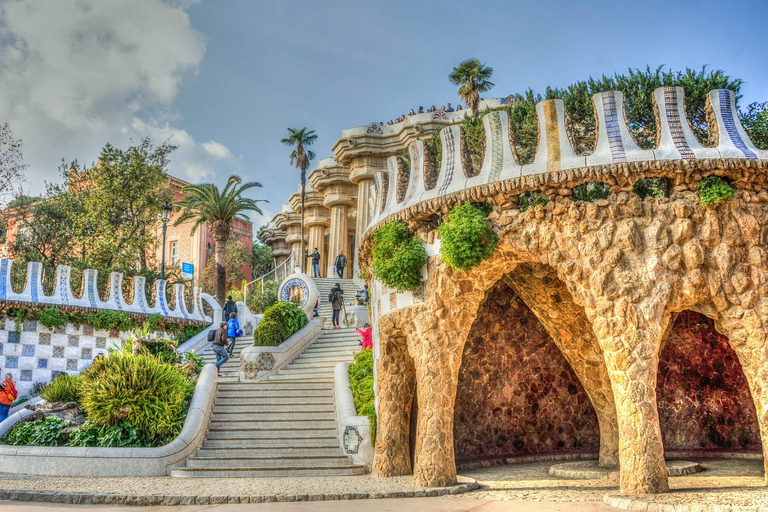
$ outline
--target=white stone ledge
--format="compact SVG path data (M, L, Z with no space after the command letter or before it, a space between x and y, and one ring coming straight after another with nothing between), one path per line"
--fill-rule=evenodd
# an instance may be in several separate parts
M318 320L310 320L306 325L278 346L274 347L251 346L243 349L240 358L240 381L251 382L262 379L278 370L290 362L308 346L319 337L322 329L322 322Z
M0 457L3 462L3 471L9 473L55 476L91 476L95 477L118 476L164 476L169 474L171 468L179 465L197 449L204 436L216 391L217 381L216 365L208 364L203 369L198 380L181 433L170 443L164 446L151 448L50 447L10 446L0 445ZM26 409L12 415L0 424L0 438L23 418L34 413Z
M334 368L334 389L336 412L340 435L340 447L345 454L350 455L356 464L364 464L370 469L373 461L374 451L371 442L371 426L368 417L358 415L355 407L353 395L350 388L348 370L351 363L347 362L339 362Z

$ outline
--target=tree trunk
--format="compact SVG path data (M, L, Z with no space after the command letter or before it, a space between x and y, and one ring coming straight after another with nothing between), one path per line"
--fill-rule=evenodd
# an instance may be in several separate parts
M226 243L229 237L229 225L224 228L219 228L214 231L216 270L216 299L220 306L224 304L226 289L226 269L225 265L226 255Z
M304 272L304 266L306 258L304 257L305 251L305 227L304 223L305 215L305 193L306 173L306 169L302 167L301 172L301 247L299 257L301 271Z

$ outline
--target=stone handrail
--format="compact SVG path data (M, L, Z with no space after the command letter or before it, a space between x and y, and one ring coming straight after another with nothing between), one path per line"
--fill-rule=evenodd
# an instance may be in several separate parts
M142 276L134 276L133 281L133 297L130 303L126 303L122 288L123 274L119 272L110 273L110 288L106 302L100 299L97 287L97 270L85 269L83 277L83 292L80 297L74 297L71 286L71 267L66 265L58 265L56 273L56 286L53 294L49 296L44 293L42 285L42 275L43 265L39 262L28 262L25 289L19 294L13 290L11 279L12 260L3 257L0 261L0 301L52 306L123 311L127 313L145 315L159 314L165 317L188 321L211 322L211 318L204 315L202 301L205 300L214 310L218 306L213 298L203 293L200 288L194 288L194 308L192 312L187 311L185 299L185 284L174 284L175 307L172 311L168 306L165 280L156 280L155 285L155 304L151 306L147 303L145 291L146 279Z
M371 441L371 431L370 420L365 416L359 416L357 413L352 392L350 388L348 371L350 362L339 362L334 369L334 390L337 420L339 428L341 448L345 454L350 455L356 464L364 464L370 468L373 462L374 451Z
M595 94L592 98L597 118L597 140L594 153L584 156L576 155L566 131L564 102L559 99L544 100L536 105L539 133L539 143L533 163L522 165L516 161L510 142L510 128L507 112L500 110L491 112L483 117L486 139L485 157L479 174L475 175L465 167L469 161L461 125L446 126L440 133L443 150L437 184L427 188L423 140L409 144L411 168L398 165L398 157L388 158L388 170L376 173L376 203L367 232L401 212L430 209L429 205L435 206L436 200L460 195L478 200L498 192L496 184L511 181L538 183L527 179L551 173L589 168L628 166L643 162L706 160L768 160L768 151L757 149L747 135L738 118L734 93L724 89L710 91L707 97L708 122L711 140L716 141L716 147L706 148L697 141L687 119L684 107L684 93L682 87L660 87L654 93L659 132L657 146L653 151L640 149L630 134L624 115L623 92L607 91Z
M240 381L251 382L262 379L278 370L289 363L311 343L319 337L322 329L322 322L317 320L310 320L306 325L276 347L251 346L243 349L240 358Z
M120 476L164 476L169 474L171 468L178 465L195 452L204 437L216 392L217 372L215 365L207 364L199 376L182 430L177 438L165 446L149 448L124 448L17 446L0 445L0 458L3 462L3 471L8 473L56 476L78 476L97 477ZM0 424L0 437L24 417L34 413L26 409L14 414Z

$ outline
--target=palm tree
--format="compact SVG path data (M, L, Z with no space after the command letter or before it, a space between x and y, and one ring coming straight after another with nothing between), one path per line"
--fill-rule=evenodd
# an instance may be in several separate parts
M192 236L200 224L208 224L215 242L216 278L216 300L223 305L226 290L226 243L229 239L233 222L237 219L250 220L243 212L250 211L262 214L257 202L268 202L264 200L255 200L243 197L243 193L249 189L263 186L258 182L249 182L241 185L242 179L236 175L231 175L222 191L214 184L187 185L180 190L187 195L177 203L183 212L175 222L174 227L189 220L194 220L191 231Z
M313 130L309 131L305 127L299 130L288 128L289 136L285 138L281 139L281 143L294 148L290 155L291 160L291 164L300 169L301 189L301 250L299 255L302 271L304 267L304 253L305 249L304 232L304 218L305 214L304 210L306 177L306 172L310 165L310 161L315 158L315 153L305 148L314 143L318 137Z
M476 114L479 103L479 93L489 91L495 84L489 81L493 73L493 69L477 59L473 58L461 62L449 75L449 80L455 85L461 86L458 93L469 109L470 107Z

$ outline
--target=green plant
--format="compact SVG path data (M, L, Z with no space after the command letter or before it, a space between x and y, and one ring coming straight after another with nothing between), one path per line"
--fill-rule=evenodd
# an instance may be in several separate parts
M164 363L155 357L146 355L134 356L113 352L106 357L96 359L83 374L81 385L81 406L87 414L89 419L97 425L118 425L125 421L138 428L146 439L155 439L179 434L193 387L180 368Z
M199 333L206 328L206 326L188 325L181 330L177 336L177 342L179 346L195 336Z
M349 367L348 372L350 388L352 392L356 410L358 414L366 416L369 418L371 429L371 444L375 445L377 419L376 415L375 406L373 366L373 351L367 348L356 355L354 361Z
M81 377L78 375L71 375L64 373L58 376L41 390L39 394L40 397L50 403L61 402L79 402L80 398L80 389Z
M278 346L296 332L307 324L308 320L306 314L298 305L291 302L278 301L266 310L262 319L256 328L253 335L254 339L254 346Z
M416 290L420 285L422 280L420 270L427 262L427 255L421 239L409 234L407 226L402 221L393 221L377 229L373 234L373 244L371 252L373 274L387 286L395 289L399 292Z
M699 184L700 205L705 207L717 204L721 202L730 201L733 197L734 189L723 179L717 176L709 176L702 179Z
M181 360L182 364L186 364L187 362L191 360L195 362L196 372L200 372L206 363L204 359L196 353L192 352L184 352L181 356Z
M667 196L667 184L665 178L643 178L634 183L633 190L642 200L646 197L663 198Z
M441 167L442 153L442 142L439 131L434 132L429 140L425 142L425 146L427 146L433 156L436 170L437 170L438 175Z
M259 287L254 287L252 292L249 293L247 297L247 305L250 310L255 313L262 313L277 301L277 284L274 280L264 281L263 289L259 284Z
M63 312L59 309L55 307L47 307L37 313L37 321L50 330L54 330L56 328L64 326L69 322L67 313Z
M26 320L30 317L29 311L25 308L9 308L6 312L7 316L14 319L14 331L17 340L20 340L20 336L23 329L23 325Z
M467 148L472 158L472 163L476 170L481 168L485 154L486 149L485 145L486 137L483 121L483 117L489 113L490 109L486 107L486 112L482 115L476 112L471 116L466 114L462 120L462 128L464 132L464 140L467 144Z
M96 330L110 330L115 329L119 331L129 331L134 327L134 323L126 313L121 311L106 310L102 310L95 313L88 314L87 318L87 322L93 326Z
M125 421L115 425L98 425L88 419L84 424L77 429L73 431L68 446L85 447L144 447L157 445L160 443L154 443L143 436L139 428Z
M491 256L498 242L498 237L491 229L486 220L486 214L478 208L469 203L465 203L454 208L448 216L447 221L441 224L439 228L441 243L441 254L447 266L457 270L469 270Z
M69 322L73 324L76 329L79 329L81 325L87 323L87 315L83 313L78 311L79 312L71 312L67 314Z
M41 446L62 446L66 444L69 437L60 431L67 426L61 419L52 417L44 420L39 420L17 424L3 439L1 443L10 445Z
M146 317L142 323L142 329L148 333L157 332L163 319L162 315L158 313Z
M610 187L608 184L596 182L589 182L576 186L573 190L574 200L579 201L593 202L598 199L607 199L610 195Z
M530 191L520 195L518 199L518 209L523 212L532 207L542 207L548 203L548 199L542 195L540 191Z

